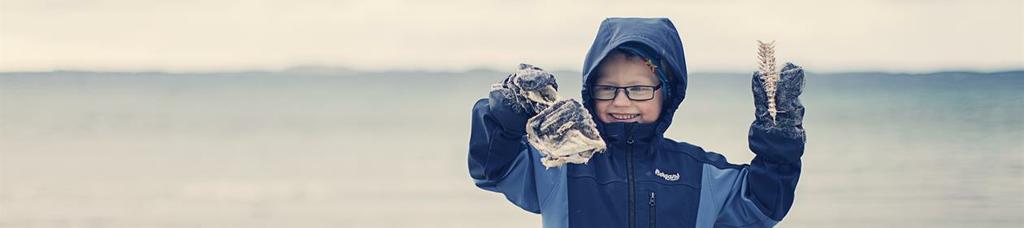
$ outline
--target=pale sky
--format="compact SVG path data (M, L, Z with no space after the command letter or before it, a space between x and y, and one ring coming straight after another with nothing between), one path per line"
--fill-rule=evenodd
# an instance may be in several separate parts
M276 70L298 65L340 66L363 70L464 70L478 68L511 69L521 61L551 69L579 71L600 22L608 16L669 17L680 31L690 72L752 72L756 40L775 40L779 61L790 61L822 72L875 70L921 72L948 70L990 71L1024 68L1024 0L927 0L863 1L785 0L781 1L701 0L635 1L601 4L596 1L497 1L477 0L455 1L235 0L0 0L0 71L94 70L113 71L203 71Z

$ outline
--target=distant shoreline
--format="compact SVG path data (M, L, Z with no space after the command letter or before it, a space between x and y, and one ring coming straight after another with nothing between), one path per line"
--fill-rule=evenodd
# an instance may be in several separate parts
M267 71L258 70L246 71L224 71L190 72L144 71L96 71L74 70L32 71L22 71L0 72L0 76L27 75L67 75L71 74L88 75L208 75L212 76L225 75L277 75L281 74L300 75L343 76L374 75L454 75L477 74L508 74L508 72L489 69L477 69L462 71L437 71L415 70L398 70L364 71L341 68L292 68L287 70ZM1017 70L995 71L940 71L919 73L913 72L864 71L830 72L817 73L809 70L807 74L835 76L881 75L902 76L919 76L942 75L1019 75L1024 76L1024 69ZM749 72L690 72L689 75L745 75ZM551 71L557 75L580 75L578 71L557 71Z

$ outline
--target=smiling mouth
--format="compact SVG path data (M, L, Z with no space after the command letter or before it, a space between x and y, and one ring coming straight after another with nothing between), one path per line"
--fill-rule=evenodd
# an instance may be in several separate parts
M637 118L641 115L637 114L611 114L610 112L609 116L610 116L615 120L632 120Z

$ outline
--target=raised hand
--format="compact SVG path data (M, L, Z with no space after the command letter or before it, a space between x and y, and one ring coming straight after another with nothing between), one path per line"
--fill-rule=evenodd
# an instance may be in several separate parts
M805 84L804 79L804 72L802 68L792 63L787 63L778 75L776 80L760 71L754 72L752 79L752 90L754 98L755 110L755 125L766 128L785 128L790 131L793 127L799 128L802 134L802 120L804 113L804 108L799 99ZM774 85L770 84L774 79Z
M570 99L566 100L561 98L557 93L557 85L554 75L549 73L538 67L528 64L520 64L516 72L498 83L492 85L490 97L492 110L505 110L504 114L496 113L494 115L505 115L511 117L498 119L511 120L501 125L511 129L515 132L509 132L519 135L526 134L528 143L538 150L544 157L542 164L546 167L553 167L560 166L566 163L586 163L594 153L603 152L606 146L598 131L591 115L578 101Z
M554 75L549 73L538 67L528 64L520 64L516 72L510 75L500 82L492 85L491 94L497 93L502 96L503 105L508 105L511 109L517 113L522 113L528 116L532 116L548 107L559 99L557 92L557 84Z
M492 85L489 94L489 108L505 132L514 137L521 137L526 134L525 128L527 120L554 102L557 98L557 86L554 76L540 68L527 64L520 64L516 72L508 76L504 79Z
M575 100L559 100L529 120L527 126L528 142L544 154L542 164L546 167L555 167L567 163L583 164L587 162L595 153L604 152L606 146L597 129L594 121L588 110Z

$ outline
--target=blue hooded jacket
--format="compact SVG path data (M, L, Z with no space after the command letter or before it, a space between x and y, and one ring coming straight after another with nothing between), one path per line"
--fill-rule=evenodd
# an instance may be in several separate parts
M597 66L611 50L621 47L636 50L656 60L664 75L661 80L669 86L659 119L654 123L617 123L605 124L597 121L599 131L608 146L608 150L594 155L587 164L568 164L555 168L545 168L540 164L541 154L527 143L523 136L508 134L499 123L508 115L496 115L489 106L488 99L481 99L473 106L471 137L469 145L469 172L476 185L483 189L504 194L507 199L524 210L542 214L543 227L770 227L781 221L792 205L801 167L800 158L804 149L804 138L783 136L777 129L767 129L752 125L748 137L749 147L756 155L750 165L729 164L721 155L684 142L678 142L662 137L672 120L673 115L686 95L687 75L682 45L674 25L668 19L610 18L603 22L584 63L582 96L584 105L593 113L593 103L589 89L595 78Z

